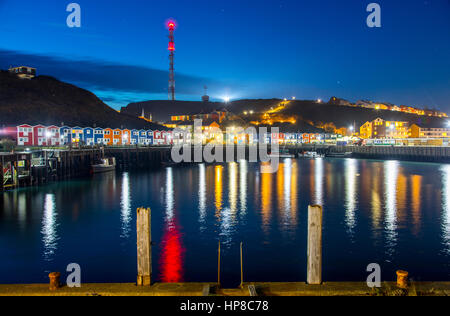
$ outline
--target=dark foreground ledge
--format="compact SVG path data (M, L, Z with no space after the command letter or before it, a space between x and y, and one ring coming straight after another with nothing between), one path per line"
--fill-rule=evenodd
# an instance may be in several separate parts
M245 283L242 289L217 289L216 284L210 283L177 283L169 284L157 283L150 287L138 287L133 283L110 284L83 284L81 288L73 288L63 287L56 291L50 291L48 284L20 285L0 285L0 296L250 296L249 287L254 286L255 294L259 296L407 296L450 296L450 282L413 282L407 290L399 289L394 282L383 282L381 288L371 290L364 282L328 282L321 285L308 285L304 283L270 282L267 283Z

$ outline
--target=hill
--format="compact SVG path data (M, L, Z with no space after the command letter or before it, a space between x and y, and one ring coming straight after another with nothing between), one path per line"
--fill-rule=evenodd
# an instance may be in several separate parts
M355 124L358 128L366 122L379 118L392 121L407 121L410 123L423 123L435 126L445 126L447 119L435 117L428 117L395 111L370 109L366 108L343 106L326 103L317 103L316 101L301 100L289 101L286 106L276 110L273 115L297 120L295 126L301 126L303 131L315 131L310 129L311 125L319 127L332 123L336 128L346 127ZM155 121L168 121L172 115L179 115L194 114L202 112L210 112L215 110L224 108L248 121L257 121L261 119L261 114L266 113L279 106L283 100L277 99L245 99L231 102L227 104L215 102L203 103L205 102L169 101L149 101L129 104L127 107L122 108L121 112L134 116L141 115L143 108L147 114L151 113ZM244 116L244 111L248 112L253 111L253 115L248 114Z
M58 125L79 126L83 127L90 126L118 128L155 129L166 129L165 128L138 118L117 112L104 103L91 92L63 82L51 77L41 76L28 80L23 80L5 71L0 71L0 126L13 126L21 124L31 124Z

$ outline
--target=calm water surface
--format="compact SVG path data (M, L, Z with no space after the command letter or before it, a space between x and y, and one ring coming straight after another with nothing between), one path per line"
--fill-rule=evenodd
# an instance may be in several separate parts
M324 266L323 277L325 281L352 281L365 280L368 274L365 270L369 263L380 263L384 280L394 280L397 268L407 269L415 280L433 280L450 281L450 165L345 159L283 160L277 174L261 174L259 164L239 163L169 168L153 171L107 174L88 179L57 183L39 188L29 188L0 194L0 283L24 283L47 282L49 271L63 271L72 262L82 265L82 282L134 282L136 277L136 207L151 207L154 248L153 274L156 282L217 281L217 246L220 239L222 245L222 280L225 286L236 286L240 283L239 243L244 241L244 267L246 281L306 281L307 206L311 203L324 205Z

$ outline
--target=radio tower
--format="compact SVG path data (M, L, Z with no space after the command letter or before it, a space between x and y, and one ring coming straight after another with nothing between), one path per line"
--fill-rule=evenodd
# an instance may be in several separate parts
M170 53L169 57L170 61L169 76L169 100L175 101L175 85L174 64L174 57L175 45L174 38L175 22L173 21L169 21L168 23L169 35L169 45L168 49Z

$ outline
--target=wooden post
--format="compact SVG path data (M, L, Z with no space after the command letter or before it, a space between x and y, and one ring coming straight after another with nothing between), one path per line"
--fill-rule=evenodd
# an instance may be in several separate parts
M221 265L220 267L221 261L221 246L219 241L218 246L218 285L220 288L220 269Z
M308 230L307 271L307 284L322 284L322 225L323 213L322 206L309 206L308 211Z
M139 208L137 211L137 249L138 265L138 269L137 286L151 286L152 262L151 239L151 209Z

